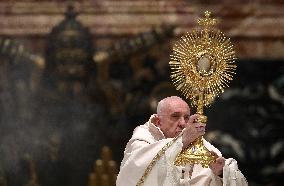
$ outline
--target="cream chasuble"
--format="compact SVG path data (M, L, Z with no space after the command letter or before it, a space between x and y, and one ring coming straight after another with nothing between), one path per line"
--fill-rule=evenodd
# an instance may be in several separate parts
M182 138L178 137L177 139L169 138L165 138L161 130L153 124L151 122L152 116L146 124L139 126L134 130L132 138L128 142L124 152L124 157L121 163L120 170L116 183L117 186L136 186L140 179L145 173L145 171L154 158L167 143L172 143L155 163L151 170L146 174L145 179L141 185L150 186L226 186L247 186L247 182L241 172L238 170L237 163L234 159L227 159L226 164L223 169L223 179L213 174L210 168L204 168L200 165L187 166L185 167L175 166L174 163L176 157L182 149ZM223 156L220 151L204 139L204 144L208 150L213 151L219 156ZM174 140L174 142L170 141Z

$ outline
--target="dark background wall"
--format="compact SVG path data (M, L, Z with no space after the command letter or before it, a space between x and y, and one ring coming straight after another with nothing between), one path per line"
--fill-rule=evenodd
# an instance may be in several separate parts
M283 34L284 28L283 1L233 1L229 3L220 1L124 1L72 1L74 14L64 15L71 1L0 1L0 158L0 184L9 186L30 185L34 174L39 184L48 186L65 185L71 186L87 185L96 160L100 157L101 149L105 144L111 148L114 160L119 164L122 158L125 145L135 127L145 122L154 111L155 102L166 95L178 95L171 83L168 64L173 42L181 35L194 27L196 18L202 15L204 10L209 9L220 20L219 28L231 37L238 57L236 74L228 89L206 110L209 120L206 138L220 148L225 157L233 157L238 160L240 169L243 171L251 185L281 185L283 181L283 131L284 75ZM69 16L77 18L72 20Z

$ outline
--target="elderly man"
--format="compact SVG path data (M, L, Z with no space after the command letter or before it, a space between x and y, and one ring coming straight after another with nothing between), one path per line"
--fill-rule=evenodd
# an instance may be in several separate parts
M163 99L159 102L157 108L157 114L152 115L148 122L143 125L139 126L134 130L132 138L129 140L124 153L124 157L121 163L119 174L116 181L117 186L126 186L145 185L154 186L159 185L163 186L182 185L207 186L235 185L239 186L248 185L244 177L237 167L236 161L232 159L225 160L222 156L220 151L205 140L203 141L206 148L211 151L215 152L218 157L215 162L210 165L209 168L203 168L200 164L190 165L183 167L174 165L175 159L179 153L197 138L205 134L205 125L201 123L196 122L198 115L190 115L190 109L187 103L179 97L174 96Z

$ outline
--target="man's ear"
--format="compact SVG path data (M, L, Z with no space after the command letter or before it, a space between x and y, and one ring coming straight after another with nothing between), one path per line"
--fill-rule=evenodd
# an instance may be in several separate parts
M152 117L151 121L154 125L159 127L160 125L160 119L158 115L156 113L153 118Z

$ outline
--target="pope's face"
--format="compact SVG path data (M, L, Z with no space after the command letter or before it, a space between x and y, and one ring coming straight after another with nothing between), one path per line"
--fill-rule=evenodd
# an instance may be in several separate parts
M190 109L187 103L182 100L174 100L168 104L158 116L157 125L161 130L164 134L166 138L173 138L177 136L186 126L189 120L190 114Z

